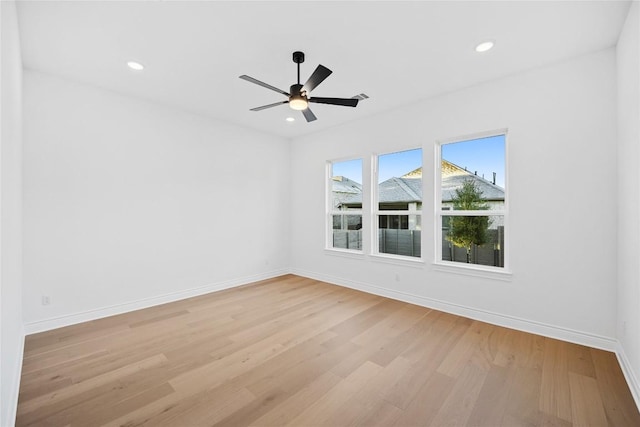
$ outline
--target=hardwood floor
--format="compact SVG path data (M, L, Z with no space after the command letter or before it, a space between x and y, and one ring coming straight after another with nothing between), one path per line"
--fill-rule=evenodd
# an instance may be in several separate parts
M524 333L291 275L212 294L29 336L26 341L17 425L84 426L201 426L357 425L366 426L640 426L640 416L613 353Z

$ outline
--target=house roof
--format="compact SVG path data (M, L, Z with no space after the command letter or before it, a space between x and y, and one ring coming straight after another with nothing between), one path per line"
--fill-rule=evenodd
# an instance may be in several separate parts
M342 176L336 176L332 177L333 181L332 186L332 191L335 192L349 194L357 194L362 193L362 186L361 184L346 177Z
M379 202L383 203L404 202L422 202L422 180L414 178L401 178L393 177L379 184Z
M504 201L505 193L503 188L446 160L442 160L442 177L441 181L443 202L451 202L455 194L455 190L462 187L465 181L472 180L482 193L485 200L492 201ZM422 201L422 168L420 167L400 177L393 177L379 184L379 203L406 203ZM333 189L336 206L345 205L362 205L362 185L345 177L333 177Z
M442 202L448 202L452 201L455 194L455 190L462 187L463 182L470 180L474 182L476 186L482 193L484 199L490 201L504 201L505 197L505 192L503 188L448 161L442 160L441 170L442 170L441 186L442 190Z
M420 202L422 199L422 186L421 179L393 177L379 184L380 192L380 203L397 203ZM333 187L334 201L336 206L345 205L362 205L362 185L345 177L333 177Z
M362 203L362 185L359 183L343 176L334 176L332 179L332 187L334 207L338 207L344 204L348 205Z

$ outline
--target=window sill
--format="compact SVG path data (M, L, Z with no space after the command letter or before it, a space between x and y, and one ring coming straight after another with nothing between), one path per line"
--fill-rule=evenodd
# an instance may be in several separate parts
M327 255L335 256L353 259L364 260L365 256L363 251L351 250L332 248L325 248L324 252Z
M433 270L463 275L486 278L507 281L512 281L512 273L509 271L501 268L472 265L450 262L433 262Z
M390 264L407 266L417 268L424 268L425 263L422 258L403 256L398 256L383 254L371 254L370 256L372 261Z

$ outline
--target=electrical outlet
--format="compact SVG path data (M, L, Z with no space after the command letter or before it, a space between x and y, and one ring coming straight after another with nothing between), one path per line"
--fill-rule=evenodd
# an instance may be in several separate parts
M395 281L398 282L400 281L400 276L397 272L395 275Z
M42 305L49 305L51 304L51 300L50 296L42 296L42 301L41 299Z

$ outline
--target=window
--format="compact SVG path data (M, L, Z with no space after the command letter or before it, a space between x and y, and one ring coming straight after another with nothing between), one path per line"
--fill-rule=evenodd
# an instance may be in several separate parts
M422 149L409 150L377 156L377 184L375 194L374 212L377 236L374 240L377 248L377 253L407 256L421 258L422 182Z
M436 214L436 232L438 244L436 250L438 262L452 263L503 268L506 266L505 247L505 234L507 226L506 165L506 132L502 132L479 136L473 139L459 140L438 144L440 174L438 182L439 189L436 193L436 204L439 208Z
M328 167L329 172L328 176L327 229L327 247L331 248L362 251L362 245L362 159L356 159L347 161L329 162Z

